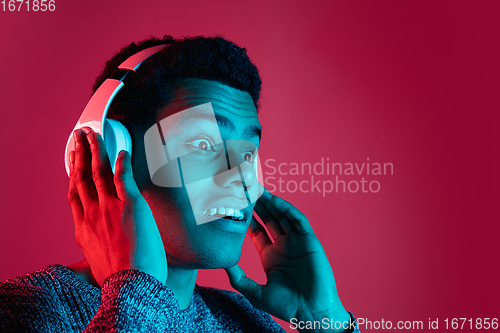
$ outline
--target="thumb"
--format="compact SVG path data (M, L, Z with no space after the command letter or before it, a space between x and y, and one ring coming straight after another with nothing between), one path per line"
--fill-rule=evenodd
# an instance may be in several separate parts
M242 294L256 307L261 308L262 302L263 286L258 284L253 280L247 277L245 273L241 267L236 264L235 266L227 268L225 270L227 274L230 281L231 286Z
M119 199L123 201L127 199L131 199L136 198L141 195L139 190L133 177L130 154L127 151L123 150L119 153L116 163L114 179L117 194Z

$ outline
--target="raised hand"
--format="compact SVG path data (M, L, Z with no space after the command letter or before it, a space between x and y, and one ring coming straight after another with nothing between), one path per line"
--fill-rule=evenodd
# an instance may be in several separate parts
M337 293L334 275L321 243L314 233L306 216L288 202L265 190L255 206L255 211L267 227L274 241L269 238L263 226L253 218L248 231L259 254L267 277L266 285L260 285L246 276L243 270L237 265L226 269L232 286L243 294L255 306L283 320L290 322L292 318L303 321L330 319L343 322L349 322L350 317L343 307Z
M167 276L167 264L165 251L159 231L149 206L139 191L132 174L131 157L127 152L122 151L117 159L115 176L113 175L102 138L89 128L74 131L75 141L75 150L70 153L70 182L68 196L75 224L75 237L89 264L95 279L100 286L109 275L124 269L137 269L147 272L165 284Z

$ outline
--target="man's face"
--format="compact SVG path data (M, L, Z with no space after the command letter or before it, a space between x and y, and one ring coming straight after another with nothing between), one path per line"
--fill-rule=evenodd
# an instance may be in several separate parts
M242 244L259 191L255 163L260 140L260 125L254 102L249 94L217 82L198 79L183 79L176 82L177 88L170 103L158 112L156 124L144 135L134 134L133 166L134 176L143 195L151 208L162 237L169 265L196 268L216 268L232 266L239 260ZM152 156L166 156L170 162L161 162L162 168L151 168ZM155 131L161 144L152 145Z

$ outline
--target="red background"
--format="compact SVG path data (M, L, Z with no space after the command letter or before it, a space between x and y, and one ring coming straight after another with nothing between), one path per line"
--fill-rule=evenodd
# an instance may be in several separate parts
M482 318L499 316L500 279L498 234L500 230L499 83L499 6L494 2L441 1L425 2L379 1L255 1L251 2L215 1L57 1L55 12L0 12L1 161L0 166L0 281L53 263L72 264L83 257L73 238L74 229L66 196L68 179L64 170L63 155L66 139L89 98L92 84L108 58L126 44L150 36L222 35L247 48L263 77L261 120L263 125L262 160L273 158L277 162L315 163L327 157L333 162L347 163L364 162L394 163L394 175L371 177L381 183L380 193L332 193L323 198L321 194L281 193L307 215L329 256L344 306L358 317L373 320L423 320L452 317ZM247 239L241 263L250 277L265 281L254 246ZM199 283L230 289L224 271L199 272ZM300 180L306 177L283 176L285 180Z

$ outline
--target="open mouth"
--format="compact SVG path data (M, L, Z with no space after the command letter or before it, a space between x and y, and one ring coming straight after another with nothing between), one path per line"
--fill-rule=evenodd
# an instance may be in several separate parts
M227 219L235 221L243 221L244 219L244 214L240 210L233 208L223 207L219 207L221 208L213 208L207 209L203 211L203 214L210 217L218 217Z

